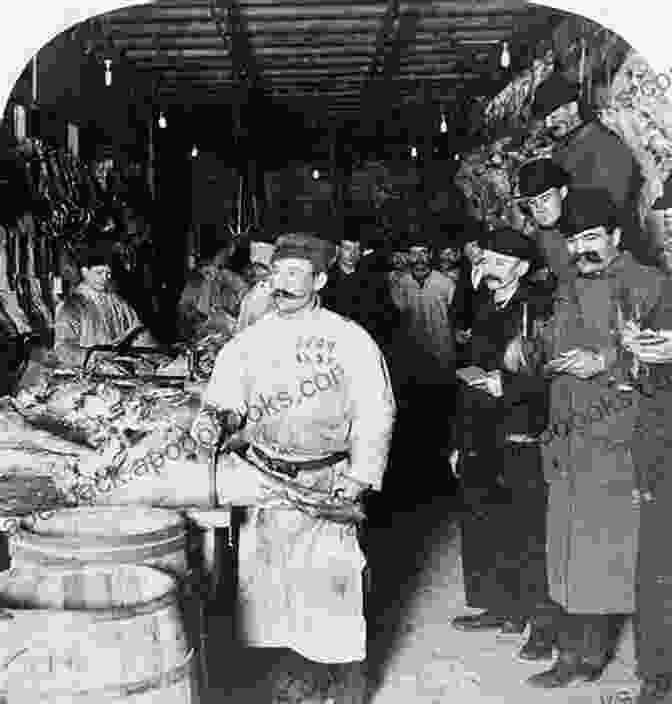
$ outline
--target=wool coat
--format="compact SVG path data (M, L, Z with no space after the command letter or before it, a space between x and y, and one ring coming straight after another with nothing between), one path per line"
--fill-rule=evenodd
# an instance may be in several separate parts
M550 596L571 613L589 614L632 613L635 605L635 569L641 509L633 502L633 492L640 482L633 460L632 447L639 402L638 393L619 390L628 360L619 349L617 330L617 306L626 311L637 304L643 315L648 315L659 298L664 278L657 270L638 264L627 252L618 256L600 277L592 278L578 277L560 284L555 294L554 316L547 330L550 356L555 357L576 347L605 354L607 370L585 381L566 374L556 376L551 383L550 424L543 436L544 473L549 485L549 508L547 526L547 553Z

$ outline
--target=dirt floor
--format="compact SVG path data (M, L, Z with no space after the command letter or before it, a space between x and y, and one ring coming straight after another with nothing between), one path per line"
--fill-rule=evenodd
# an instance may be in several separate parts
M552 692L542 692L529 688L524 682L530 675L547 668L547 663L529 664L517 660L516 655L524 640L520 638L503 640L494 633L462 633L450 628L450 618L465 612L460 556L459 507L454 498L445 497L426 502L406 511L395 510L385 511L373 518L369 531L369 560L372 572L372 590L367 608L369 637L368 658L371 704L434 704L507 703L629 704L633 702L639 686L635 678L632 634L628 627L616 658L599 682ZM269 674L297 668L297 657L282 651L263 651L240 648L231 642L232 624L222 597L220 604L223 615L211 617L210 694L203 704L272 704L267 684ZM305 704L327 702L306 696Z

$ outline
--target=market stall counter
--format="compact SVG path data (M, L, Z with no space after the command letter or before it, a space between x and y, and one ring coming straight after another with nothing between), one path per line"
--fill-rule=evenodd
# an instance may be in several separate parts
M212 573L214 566L213 530L217 527L228 528L230 519L228 508L212 512L202 496L189 497L190 463L209 461L189 435L193 420L201 405L201 392L207 382L207 368L212 364L207 353L216 354L214 349L134 349L116 355L105 349L105 356L95 358L102 350L90 349L83 368L45 367L33 384L13 397L4 397L0 403L0 531L11 536L25 524L65 507L130 504L158 505L185 513L195 525L205 530L205 557ZM150 500L133 491L135 487L159 476L168 465L173 465L172 486L159 498ZM185 481L174 482L176 464Z

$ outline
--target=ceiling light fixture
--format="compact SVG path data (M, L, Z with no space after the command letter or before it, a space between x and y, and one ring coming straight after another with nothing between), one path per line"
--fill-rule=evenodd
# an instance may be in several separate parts
M158 125L160 129L165 129L167 126L167 121L163 113L164 112L160 112L158 120Z
M312 177L314 180L318 180L320 177L320 171L317 169L313 169L312 173Z
M414 160L415 159L418 157L418 151L416 147L415 146L411 146L411 151L410 149L411 156Z
M105 85L109 88L112 84L112 69L111 71L112 59L104 59L105 69Z
M441 113L440 133L445 134L448 132L448 127L445 115L444 113Z
M194 145L191 152L191 157L194 158L194 159L198 157L199 151L196 145Z
M509 68L511 64L511 57L508 42L503 42L502 46L502 50L500 60L500 66L505 69Z

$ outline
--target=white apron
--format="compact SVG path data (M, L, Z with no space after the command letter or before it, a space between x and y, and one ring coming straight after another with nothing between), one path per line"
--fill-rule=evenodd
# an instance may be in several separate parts
M235 454L222 459L218 472L218 496L221 503L255 506L248 509L246 519L240 530L239 559L239 595L242 632L245 642L251 646L289 648L312 661L332 664L360 661L366 658L366 630L363 609L362 572L366 562L356 537L356 527L313 518L298 510L283 506L263 507L268 501L263 474ZM336 466L310 473L311 479L322 484L332 482Z

